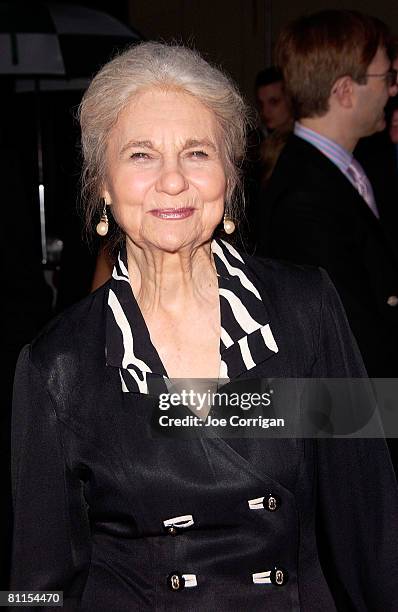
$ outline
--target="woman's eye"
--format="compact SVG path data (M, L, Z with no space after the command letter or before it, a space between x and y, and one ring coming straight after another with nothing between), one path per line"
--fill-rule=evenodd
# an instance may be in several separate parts
M208 154L204 151L200 150L190 151L190 156L194 158L199 159L207 158L208 156Z
M149 159L149 157L148 153L142 152L133 152L130 157L133 159L138 160L144 160Z

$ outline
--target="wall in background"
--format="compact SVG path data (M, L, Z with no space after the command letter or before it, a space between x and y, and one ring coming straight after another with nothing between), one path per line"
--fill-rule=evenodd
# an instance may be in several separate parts
M356 10L374 15L389 25L393 32L398 34L398 3L394 0L335 0L332 2L329 0L300 0L296 1L288 0L272 0L272 40L275 41L280 28L285 22L295 18L305 13L310 13L325 9L347 9Z
M192 44L210 59L222 65L235 79L246 96L252 100L254 79L257 72L270 62L270 50L280 28L285 22L302 14L329 8L348 9L355 9L375 15L387 23L398 35L398 3L394 0L321 0L127 0L128 16L131 24L149 39L175 40Z
M209 59L223 66L239 84L248 97L252 97L253 84L256 73L268 63L270 44L270 35L267 31L270 27L270 20L265 18L268 1L258 0L145 0L141 1L130 0L129 23L149 39L170 41L175 40L193 45Z

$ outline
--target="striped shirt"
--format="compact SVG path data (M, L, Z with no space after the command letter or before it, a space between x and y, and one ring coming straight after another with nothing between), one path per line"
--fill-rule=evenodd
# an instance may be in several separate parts
M211 246L218 277L221 321L220 354L220 368L219 377L224 381L232 380L243 372L250 370L263 361L272 353L278 352L278 347L269 324L268 315L260 294L254 283L240 254L227 242L220 240L213 240ZM114 267L109 291L106 330L106 364L119 367L122 391L148 394L156 394L167 391L168 374L150 338L150 334L130 286L127 263L127 254L125 246L121 251Z
M314 146L333 162L352 183L352 180L347 170L350 165L353 158L353 155L334 141L296 122L294 128L294 134L299 137L305 140Z

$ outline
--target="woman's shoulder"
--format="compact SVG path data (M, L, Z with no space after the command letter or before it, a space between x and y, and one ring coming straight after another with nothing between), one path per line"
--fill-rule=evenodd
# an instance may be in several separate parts
M280 321L285 322L286 318L290 321L299 321L302 325L306 320L310 326L310 320L321 316L323 304L333 298L336 292L326 272L320 267L308 265L301 265L280 260L259 257L248 253L223 240L217 243L216 253L220 254L220 247L223 251L222 256L227 272L235 268L231 275L240 277L246 275L259 293L262 301L269 314L277 314ZM250 299L250 295L243 292L243 299Z
M250 271L256 278L257 284L259 291L268 296L273 302L292 303L297 305L298 301L304 300L306 303L314 301L319 302L324 291L333 286L325 270L316 266L295 264L285 261L248 255L242 255L245 264Z
M86 350L90 348L94 351L96 346L101 339L105 337L105 315L109 286L108 282L75 304L67 308L52 319L31 342L29 350L31 360L36 367L42 368L61 360L72 364L74 356L81 352L81 346Z

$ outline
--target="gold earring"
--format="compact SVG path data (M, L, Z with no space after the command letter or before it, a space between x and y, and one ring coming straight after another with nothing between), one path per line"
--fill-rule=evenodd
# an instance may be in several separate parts
M108 232L109 227L109 223L106 210L107 204L105 197L104 199L104 206L100 221L97 225L96 228L96 232L101 236L106 236Z
M236 227L234 222L231 218L226 215L224 215L223 223L223 227L226 234L231 234L235 231Z

